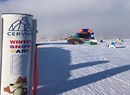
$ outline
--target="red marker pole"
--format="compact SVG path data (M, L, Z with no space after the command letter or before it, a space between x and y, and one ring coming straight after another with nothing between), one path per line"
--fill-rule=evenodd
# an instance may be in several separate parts
M32 58L31 62L32 60L31 69L32 67L31 72L32 72L30 76L31 80L31 83L30 88L34 87L33 88L32 94L31 92L29 95L37 95L37 91L38 79L38 72L37 59L37 52L38 54L36 41L37 25L37 21L35 18L33 21L33 32L32 36L33 34L32 41L32 46L33 44L32 49L32 53L31 60ZM30 90L32 90L31 88Z
M33 19L33 27L32 40L32 46L31 51L32 49L31 54L31 66L30 73L31 71L30 78L31 82L30 83L30 88L29 86L30 90L29 88L30 93L27 95L36 95L37 93L37 80L38 82L37 76L38 78L37 69L37 51L36 40L37 26L37 20L35 19Z
M33 95L37 95L37 91L38 79L38 72L37 68L38 70L37 63L37 53L38 53L37 49L37 45L36 44L35 52L34 65L34 77L33 81L34 79L33 84L34 88L33 93Z

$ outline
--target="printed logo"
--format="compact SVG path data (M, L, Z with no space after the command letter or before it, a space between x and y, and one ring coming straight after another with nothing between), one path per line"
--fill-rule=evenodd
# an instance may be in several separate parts
M32 29L31 24L28 19L27 17L22 17L19 21L19 19L15 21L12 23L11 24L9 28L8 27L7 37L10 38L9 42L10 44L9 49L10 47L10 52L13 53L26 53L30 52L31 46L31 41ZM23 38L24 36L24 40Z
M31 36L32 27L31 26L30 22L29 22L27 17L23 17L21 20L17 20L11 24L11 25L8 30L7 35L7 36L11 37L15 37L26 36Z
M29 22L27 17L24 17L20 20L18 20L11 24L10 29L9 27L9 31L31 31L32 30L31 25Z

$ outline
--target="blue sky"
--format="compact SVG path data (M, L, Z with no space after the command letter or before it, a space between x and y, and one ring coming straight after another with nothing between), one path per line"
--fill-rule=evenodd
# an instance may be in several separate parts
M65 37L71 35L75 35L75 34L79 29L84 28L88 28L92 29L95 33L95 36L98 38L102 37L103 38L115 38L119 37L128 38L130 34L130 19L129 21L130 13L130 1L128 0L53 0L7 0L4 2L0 2L0 13L13 13L11 12L25 13L32 14L38 21L38 28L39 34L38 32L38 37L47 38L54 38Z

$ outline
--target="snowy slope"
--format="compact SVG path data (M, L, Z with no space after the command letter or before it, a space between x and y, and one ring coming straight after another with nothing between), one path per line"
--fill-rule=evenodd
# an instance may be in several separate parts
M67 44L66 41L56 41L40 42L40 44L38 47L38 73L39 71L38 80L38 95L130 95L130 40L125 40L124 44L126 45L126 48L115 48L117 49L109 48L105 47L106 43L101 43L98 45L86 45L88 44L75 45Z

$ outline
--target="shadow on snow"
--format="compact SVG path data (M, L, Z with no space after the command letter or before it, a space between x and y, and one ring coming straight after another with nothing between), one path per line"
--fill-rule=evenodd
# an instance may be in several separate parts
M112 76L126 71L129 70L130 70L130 65L126 65L121 67L118 67L110 69L100 72L86 76L79 78L71 80L67 80L70 76L70 71L75 69L92 66L100 64L104 64L110 62L108 61L98 61L83 63L74 65L70 65L71 58L70 53L70 51L62 49L63 48L56 48L53 47L49 48L38 48L38 64L39 78L38 83L39 81L39 86L44 86L38 89L38 95L55 95L71 90L82 86L87 85L91 83L96 82L98 81Z

